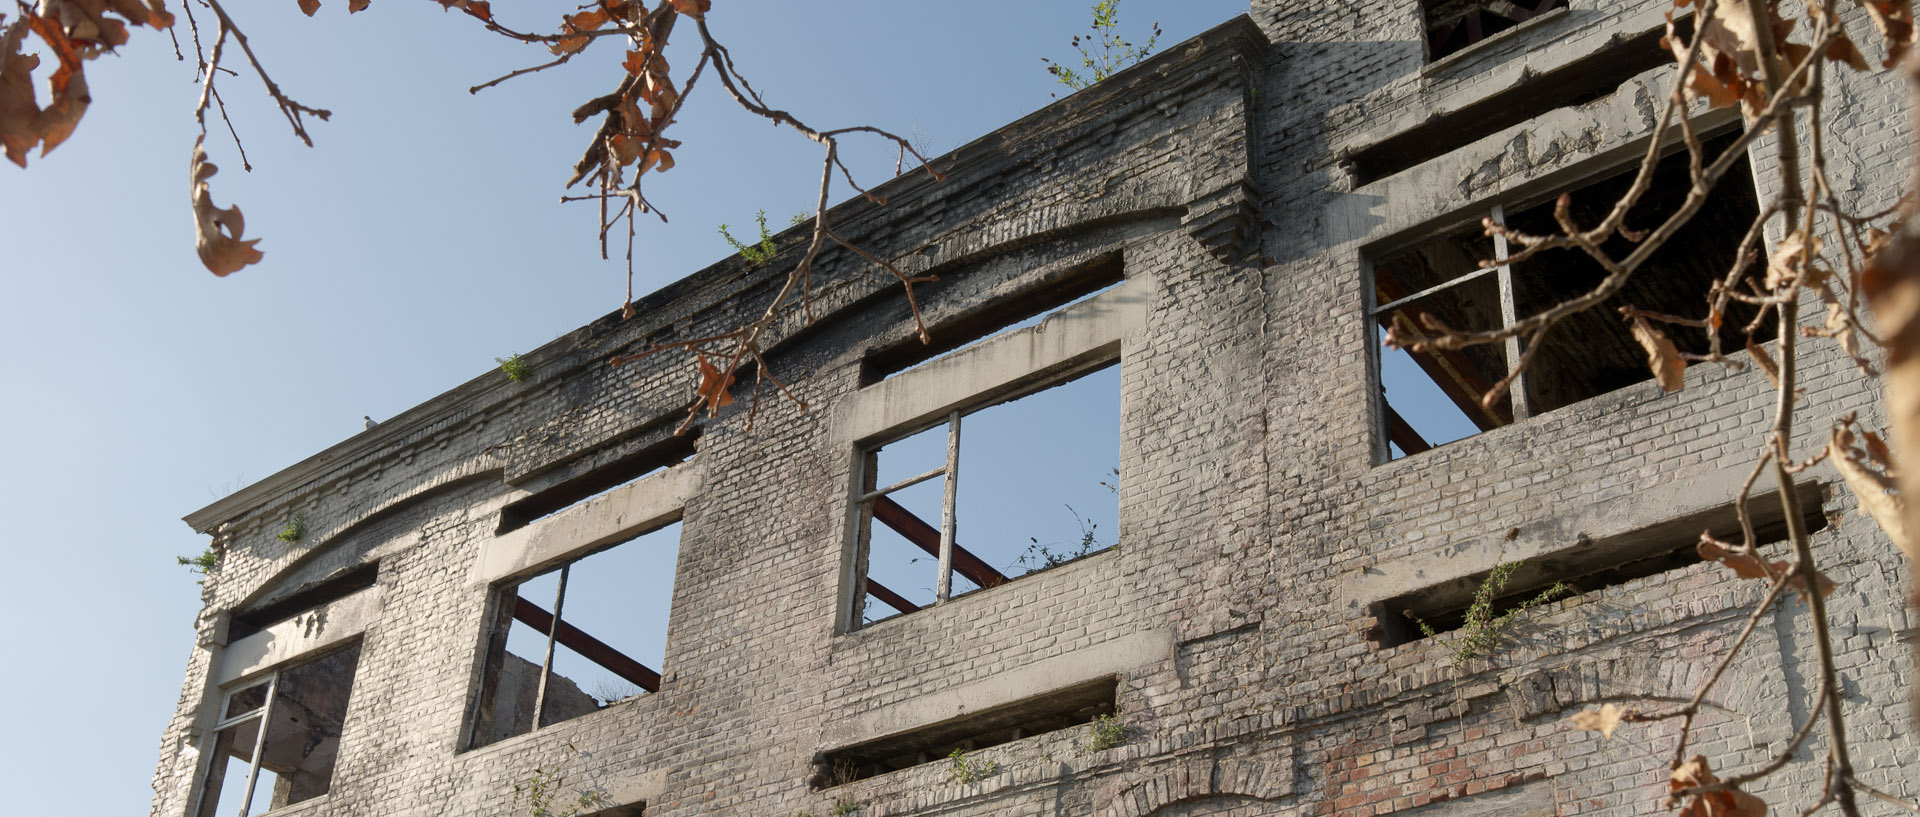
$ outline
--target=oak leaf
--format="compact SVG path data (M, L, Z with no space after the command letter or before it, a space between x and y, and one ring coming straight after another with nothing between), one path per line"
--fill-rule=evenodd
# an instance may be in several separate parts
M255 248L260 239L242 240L244 220L238 205L223 209L214 206L206 180L217 173L217 167L208 161L200 140L196 140L190 171L192 183L192 205L195 218L197 251L205 267L217 276L225 276L261 260L264 254Z
M678 12L696 20L702 19L705 13L710 10L710 0L671 0L670 5Z
M1623 717L1631 713L1631 710L1614 703L1607 703L1597 710L1589 710L1578 713L1568 718L1576 728L1587 731L1598 731L1602 733L1603 738L1610 738L1613 732L1621 725Z
M1631 333L1647 352L1650 369L1665 392L1679 391L1684 385L1684 375L1686 364L1674 343L1642 318L1636 317L1632 319Z
M320 0L297 0L298 6L304 15L311 17L316 14L321 6Z

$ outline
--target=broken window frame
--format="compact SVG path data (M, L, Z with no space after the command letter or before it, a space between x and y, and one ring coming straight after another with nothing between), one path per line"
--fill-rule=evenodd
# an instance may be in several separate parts
M565 602L572 565L598 554L634 543L638 540L681 521L677 515L613 544L569 557L559 564L501 582L494 589L495 611L486 638L487 647L482 666L481 684L468 731L467 749L478 749L562 723L580 715L545 722L549 688L557 647L566 647L575 654L651 695L660 691L661 673L566 621ZM508 654L507 642L515 621L527 625L545 638L530 724L526 731L492 736L483 742L482 715L499 693L499 677ZM528 581L557 572L555 596L551 612L518 593Z
M226 789L225 783L214 785L214 773L228 759L220 749L222 734L252 722L256 723L253 744L247 756L247 773L237 814L243 817L252 814L253 801L282 678L287 674L339 656L344 652L360 650L361 642L357 638L344 649L328 649L320 655L305 655L271 671L265 677L239 684L223 692L217 711L220 715L207 735L203 753L209 760L200 776L198 798L193 813L202 817L216 817L220 796ZM227 714L232 703L238 696L256 689L264 689L264 700L259 706L236 714ZM354 660L355 672L348 677L348 698L350 702L352 685L359 659L357 655ZM288 807L324 796L324 792L318 795L281 806ZM277 807L270 805L263 813L269 813ZM226 770L222 770L221 778L224 782ZM327 782L332 776L330 767Z
M952 600L952 578L955 571L984 591L1021 577L1009 577L957 543L957 529L961 436L964 417L1062 386L1122 363L1116 355L1097 359L1034 385L984 402L951 409L932 424L908 433L889 436L885 442L863 445L858 480L863 489L855 496L857 576L850 603L849 630L858 630L877 622L865 622L866 598L871 595L905 616L926 609L872 579L868 573L873 523L878 521L909 542L937 557L934 607ZM945 464L883 487L874 487L878 470L877 455L884 447L943 424L948 428ZM889 497L895 493L937 478L944 478L941 523L938 531ZM1112 545L1070 560L1075 561L1112 549ZM929 548L926 541L937 536L937 545Z
M1569 0L1423 0L1420 5L1424 38L1429 62L1437 62L1453 55L1465 52L1495 36L1515 29L1555 11L1569 8ZM1484 30L1481 17L1484 13L1512 23L1496 30ZM1439 49L1451 39L1461 26L1465 27L1465 40L1443 52ZM1455 5L1453 16L1445 20L1435 20L1441 6ZM1510 10L1495 10L1495 6L1506 6Z
M1493 350L1502 366L1498 372L1474 364L1463 349L1437 350L1410 356L1476 431L1438 443L1429 443L1388 403L1384 351L1378 339L1396 311L1491 277L1499 302L1500 326L1516 323L1522 305L1529 314L1541 307L1533 288L1546 281L1540 265L1550 263L1553 253L1578 253L1582 264L1593 263L1573 249L1557 249L1527 261L1517 270L1508 260L1513 249L1503 234L1490 235L1491 255L1485 266L1413 292L1388 292L1392 300L1380 304L1383 282L1399 281L1381 270L1424 248L1462 235L1459 214L1448 220L1454 226L1370 256L1366 265L1365 308L1374 403L1376 464L1394 461L1628 387L1629 383L1598 386L1573 399L1550 393L1559 370L1547 365L1546 356L1536 357L1530 370L1514 375L1491 408L1483 408L1480 401L1491 387L1516 368L1526 351L1522 337L1509 337L1496 346L1473 347ZM1675 259L1660 256L1686 244L1686 231L1704 227L1713 213L1733 212L1734 200L1720 198L1740 184L1753 185L1752 157L1743 157L1739 174L1724 179L1698 213L1644 267L1634 281L1645 281ZM1639 207L1648 207L1664 191L1678 190L1690 184L1683 171L1666 166L1685 162L1685 145L1676 142L1662 150L1652 185L1642 194ZM1465 213L1483 212L1489 222L1505 228L1510 215L1528 232L1527 222L1555 203L1517 195L1504 205L1496 201L1467 209ZM1579 180L1554 187L1572 196L1576 210L1588 192L1632 177L1636 164L1600 166ZM1731 119L1699 121L1693 128L1709 157L1738 143L1739 125ZM1732 303L1722 336L1745 323L1731 313L1742 306ZM1547 379L1544 399L1528 383L1536 373ZM1643 364L1636 364L1637 384L1653 379ZM1758 216L1757 202L1751 202L1744 218ZM1541 351L1550 355L1556 351L1551 337ZM1570 318L1555 329L1562 335L1571 327ZM1480 330L1494 327L1453 325L1455 329ZM1771 337L1755 334L1753 341L1766 342ZM1399 446L1403 456L1394 457L1390 447ZM1641 302L1639 307L1673 312ZM1631 289L1624 289L1612 297L1623 298ZM1668 326L1668 333L1689 331ZM1630 225L1641 210L1628 215ZM1716 266L1716 279L1725 270Z
M1396 298L1384 304L1376 304L1381 280L1377 270L1371 270L1366 295L1369 302L1366 316L1369 332L1377 332L1383 318L1403 307L1488 276L1494 276L1499 295L1502 325L1512 325L1517 319L1512 266L1504 261L1509 257L1509 244L1504 234L1494 233L1494 258L1502 262ZM1381 427L1385 429L1387 441L1400 447L1406 457L1434 448L1394 409L1385 396L1386 384L1378 363L1379 351L1376 345L1374 382ZM1497 428L1521 421L1531 416L1526 390L1526 372L1522 372L1511 379L1507 392L1509 412L1503 417L1497 408L1460 405L1461 411L1471 417L1477 410ZM1523 349L1519 337L1510 337L1500 347L1507 372L1514 371L1521 360ZM1501 204L1492 204L1488 212L1492 223L1505 227L1505 210ZM1434 355L1435 364L1450 369L1471 364L1443 359L1444 355Z

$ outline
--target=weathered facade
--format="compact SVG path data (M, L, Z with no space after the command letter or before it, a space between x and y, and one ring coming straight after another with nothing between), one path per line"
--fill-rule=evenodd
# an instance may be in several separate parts
M491 372L187 517L222 553L154 780L154 815L234 814L250 771L265 781L252 809L280 814L528 814L530 784L557 779L564 803L589 790L604 814L820 816L854 804L862 815L1629 815L1660 811L1673 724L1647 725L1607 743L1561 720L1600 701L1687 699L1762 590L1714 565L1678 557L1704 528L1723 529L1774 396L1754 374L1694 365L1681 392L1663 394L1602 324L1570 330L1583 351L1562 355L1446 446L1406 428L1377 332L1397 309L1471 318L1526 305L1558 270L1505 269L1469 280L1450 256L1471 252L1481 217L1523 218L1542 201L1629 168L1644 149L1671 78L1654 46L1666 2L1534 2L1430 57L1429 5L1462 27L1473 3L1258 1L1241 17L937 160L946 182L911 173L882 186L885 208L854 200L833 211L839 234L940 281L916 289L936 346L921 347L899 284L849 252L824 252L806 325L797 314L770 335L768 362L810 407L764 402L749 426L747 397L676 437L691 389L687 361L667 354L609 367L608 357L729 329L763 310L779 277L732 257L531 353L524 381ZM1117 363L1118 546L1001 583L939 516L898 517L875 448L983 408ZM1903 565L1825 466L1801 474L1832 595L1856 768L1887 792L1920 797L1920 746L1908 716ZM674 522L679 536L663 665L649 668L568 624L566 579L540 596L520 583ZM1807 713L1812 645L1802 605L1768 615L1695 726L1694 743L1725 769L1763 763ZM1893 203L1908 133L1897 81L1838 72L1827 137L1838 193L1865 211ZM1444 625L1495 567L1513 561L1515 591L1569 579L1579 591L1530 610L1493 654L1456 662L1452 639L1408 630L1402 608ZM867 574L882 526L937 554L955 597L921 605ZM1855 410L1880 426L1876 387L1824 346L1802 371L1815 440L1830 417ZM636 686L614 694L583 688L507 640L522 625ZM1766 137L1717 213L1745 214L1780 183ZM1411 359L1451 403L1503 358ZM1800 760L1756 789L1775 803L1806 802L1819 786L1819 761ZM1738 118L1702 113L1702 132L1737 130ZM1118 745L1095 744L1100 717L1118 726ZM1657 280L1694 274L1681 256ZM953 774L956 747L977 774Z

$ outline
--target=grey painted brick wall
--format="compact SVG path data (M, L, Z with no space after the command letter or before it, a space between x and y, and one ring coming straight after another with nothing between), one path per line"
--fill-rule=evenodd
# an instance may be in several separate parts
M1324 4L1255 0L1250 14L939 159L948 181L908 175L883 186L889 207L853 201L834 210L839 232L912 271L940 275L920 296L935 328L1116 253L1130 283L1153 294L1142 327L1121 343L1120 548L922 612L846 633L854 449L835 432L835 410L861 391L865 355L912 336L913 326L893 279L836 248L821 256L810 327L796 319L775 328L769 361L813 408L767 403L747 430L745 401L700 424L701 490L686 502L661 691L470 751L463 732L478 692L491 593L474 568L508 504L659 444L680 420L692 386L684 362L663 354L611 368L608 356L728 328L764 307L773 276L730 258L643 299L634 319L607 316L528 355L535 377L517 385L492 372L188 517L224 550L154 777L154 815L188 814L231 612L271 601L353 565L379 559L380 615L367 629L331 794L284 814L493 815L513 813L513 787L544 767L664 816L828 814L843 796L869 814L1114 815L1650 814L1659 811L1673 726L1651 725L1610 743L1564 727L1564 715L1603 700L1687 698L1760 591L1704 564L1557 601L1529 614L1522 639L1459 668L1433 639L1378 647L1371 600L1723 504L1751 459L1772 395L1755 376L1695 367L1675 395L1646 382L1414 456L1378 465L1366 301L1368 252L1479 205L1593 172L1646 134L1635 117L1553 111L1526 126L1542 141L1523 148L1495 133L1395 177L1356 186L1342 155L1658 24L1663 3L1587 1L1428 69L1416 0ZM1127 655L1115 703L1133 738L1106 753L1082 753L1083 729L1044 733L981 751L1001 769L981 783L955 784L939 762L811 792L811 760L866 713L905 712L1096 655ZM1815 537L1841 590L1829 601L1848 674L1847 714L1862 775L1897 794L1920 795L1920 747L1902 701L1914 680L1896 635L1913 627L1898 557L1829 470L1813 470L1832 524ZM1695 728L1694 743L1724 770L1762 762L1804 715L1812 641L1802 606L1790 603L1764 621ZM1869 208L1893 201L1910 137L1896 81L1842 77L1843 102L1828 111L1837 184L1846 200ZM1848 410L1882 424L1876 388L1828 349L1803 368L1808 442ZM1757 791L1779 805L1817 790L1818 764L1801 760ZM1650 75L1592 111L1626 110L1663 80ZM1490 161L1505 169L1478 185L1407 181L1468 176ZM307 536L287 544L274 536L296 510L310 520ZM1777 185L1765 141L1753 150L1760 188ZM1576 150L1535 151L1559 137Z

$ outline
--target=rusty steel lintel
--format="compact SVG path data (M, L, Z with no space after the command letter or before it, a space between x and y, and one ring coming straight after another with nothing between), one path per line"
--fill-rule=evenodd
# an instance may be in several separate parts
M1386 404L1383 399L1383 405L1387 414L1387 424L1390 441L1399 446L1405 454L1410 455L1430 450L1433 446L1424 439L1390 404Z
M657 692L660 685L660 674L563 620L553 635L555 641L596 663L649 693ZM546 634L553 623L553 615L528 600L516 596L513 618Z
M873 500L873 517L931 555L939 556L941 536L940 532L889 497L882 496ZM953 550L953 569L983 589L1007 583L1007 577L956 543Z
M873 580L869 577L866 581L866 588L868 593L880 601L892 607L900 613L910 613L918 611L921 607L913 603L906 598Z

